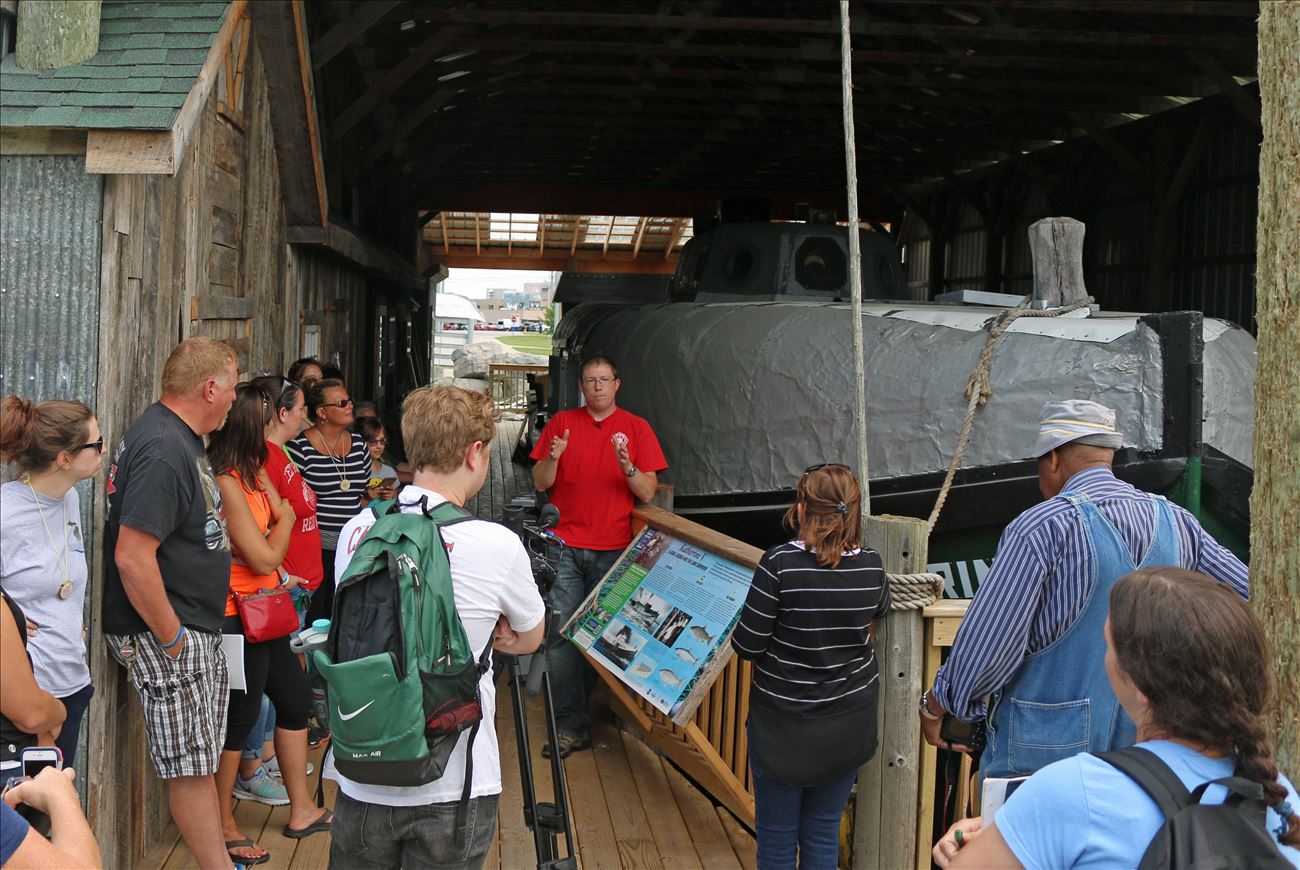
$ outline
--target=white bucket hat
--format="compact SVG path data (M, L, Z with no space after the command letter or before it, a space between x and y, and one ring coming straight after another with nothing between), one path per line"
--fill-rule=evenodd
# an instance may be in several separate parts
M1073 442L1115 449L1122 446L1123 437L1116 427L1116 414L1114 410L1095 402L1077 399L1045 403L1040 413L1040 431L1032 455L1036 459L1063 445Z

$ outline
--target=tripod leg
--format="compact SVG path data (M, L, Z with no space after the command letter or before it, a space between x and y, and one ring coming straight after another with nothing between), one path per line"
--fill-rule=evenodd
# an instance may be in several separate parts
M533 832L536 852L540 864L544 849L543 825L539 823L539 812L532 766L524 692L524 678L518 656L511 656L509 670L510 683L515 720L517 751L519 758L521 787L523 792L523 809L526 826Z

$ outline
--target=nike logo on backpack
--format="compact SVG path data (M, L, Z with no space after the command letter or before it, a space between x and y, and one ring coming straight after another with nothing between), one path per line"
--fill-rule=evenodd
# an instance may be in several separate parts
M339 711L340 720L347 721L354 718L375 702L373 698L371 701L349 714L344 714L340 708L335 708Z

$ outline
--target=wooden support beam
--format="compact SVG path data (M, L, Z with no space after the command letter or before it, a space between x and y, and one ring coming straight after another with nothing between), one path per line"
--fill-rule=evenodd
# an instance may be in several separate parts
M679 218L674 220L669 239L664 251L664 260L667 261L672 254L684 230L687 218Z
M608 256L609 245L615 225L616 217L612 214L608 216L609 224L604 240L602 252L602 259Z
M641 217L638 222L637 228L635 234L635 238L633 250L633 258L637 257L639 253L648 221L648 217Z
M547 215L543 214L538 214L538 220L539 258L544 257L546 240L546 221Z
M438 88L416 107L408 112L403 113L402 121L384 134L366 152L367 162L372 165L378 162L397 144L404 143L409 150L418 153L421 147L420 136L412 136L418 129L452 99L457 91L449 88Z
M562 249L552 248L546 257L538 258L530 250L526 256L507 257L501 248L489 249L477 254L472 248L461 249L453 246L451 254L433 253L430 259L448 268L510 269L514 270L523 269L549 271L572 271L598 273L605 272L619 274L659 274L670 275L675 272L678 256L675 251L662 261L658 257L631 259L631 251L611 251L607 258L601 257L599 252L580 249L571 257Z
M449 253L450 249L448 229L446 221L446 212L441 212L439 216L439 222L444 250L444 253Z
M290 226L286 228L286 239L290 244L307 245L326 249L390 283L408 289L419 289L425 286L424 280L414 266L396 254L375 244L342 225L332 223L324 227L314 226Z
M583 215L581 216L576 216L573 225L573 231L571 239L570 252L571 258L575 254L580 234L580 230L585 221L589 220L588 216Z
M950 170L945 170L943 174L945 178L954 189L977 211L987 226L993 222L993 217L988 204L983 194L972 186L969 181L960 176L956 175Z
M367 30L400 4L402 0L367 0L367 2L356 4L350 17L337 24L311 43L311 62L314 69L319 70L332 59L364 35Z
M1199 163L1217 126L1217 120L1214 116L1207 114L1202 116L1191 138L1187 143L1178 167L1164 193L1160 206L1162 210L1171 211L1178 205L1194 170Z
M417 232L440 216L441 212L431 210L423 213L417 222L415 228Z
M896 199L926 224L932 235L938 232L938 224L928 208L915 196L902 185L878 176L876 180Z
M1192 50L1187 52L1188 56L1216 85L1242 117L1257 130L1262 130L1261 108L1257 99L1243 88L1210 50Z
M832 17L780 18L635 14L517 9L504 10L489 7L441 10L438 17L442 22L481 25L496 24L523 27L602 28L617 32L638 29L710 30L728 32L752 32L801 33L833 37L838 31L838 24ZM1254 52L1255 38L1226 34L1179 33L1144 33L1113 30L1096 30L1020 27L1003 30L991 27L884 21L873 18L853 22L853 34L867 37L900 36L960 44L991 42L1027 43L1032 45L1055 44L1081 44L1090 46L1177 47L1222 48Z
M1089 134L1101 149L1119 166L1124 169L1145 186L1149 183L1149 179L1140 162L1106 129L1102 125L1099 119L1082 112L1070 112L1070 117Z
M252 34L265 67L269 101L273 109L270 114L286 222L292 225L323 225L329 214L311 70L308 64L305 22L300 0L289 3L256 2L250 5Z
M431 35L424 43L390 70L361 96L349 105L333 119L330 131L331 139L338 141L404 84L433 61L466 32L464 27L444 26ZM444 16L440 11L439 18Z

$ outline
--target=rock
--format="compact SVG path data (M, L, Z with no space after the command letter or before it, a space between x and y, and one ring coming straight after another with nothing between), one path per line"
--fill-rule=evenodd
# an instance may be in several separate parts
M490 364L507 364L541 366L545 366L549 363L546 357L523 353L495 339L488 339L458 348L452 354L455 378L486 379Z
M451 377L444 377L433 380L432 386L440 386L447 385L459 387L468 391L481 393L486 391L487 387L487 381L483 379Z

